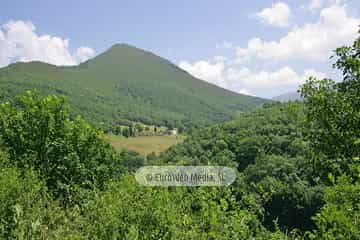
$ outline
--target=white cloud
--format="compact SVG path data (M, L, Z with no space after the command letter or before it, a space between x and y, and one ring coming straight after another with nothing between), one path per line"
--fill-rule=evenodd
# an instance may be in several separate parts
M0 30L0 67L5 65L9 64L9 60L8 51L9 53L8 47L9 47L6 41L5 40L5 36L3 32L1 31L1 27Z
M276 2L278 3L273 4L271 8L266 8L256 14L257 17L263 22L273 26L280 27L285 27L289 25L289 18L291 14L291 11L289 6L285 3L281 2Z
M35 26L31 22L17 21L10 21L1 26L0 31L0 66L5 66L13 61L40 61L57 65L75 65L82 61L86 60L90 57L94 56L94 50L87 47L82 47L76 50L74 55L71 54L69 48L69 40L54 36L46 35L37 35Z
M215 56L214 58L213 56L213 61L216 62L224 62L228 60L226 57L222 56Z
M317 66L323 66L329 62L328 58L336 47L343 45L349 45L358 35L358 27L360 24L360 18L350 16L346 11L346 6L339 0L328 0L321 3L314 3L313 8L321 8L326 4L327 6L320 11L318 20L311 23L305 23L300 26L296 26L289 30L289 32L280 39L273 41L267 41L260 38L253 38L248 41L247 47L243 48L232 45L230 49L234 49L235 56L226 58L219 56L206 60L191 62L184 61L180 63L181 67L196 77L236 92L267 97L278 95L282 92L288 92L293 91L306 81L311 75L320 79L327 77L325 73L309 68L305 69L301 69L302 63L310 61L317 61ZM287 60L295 60L299 64L295 69L288 65L283 63ZM246 62L246 67L244 60L253 59L254 61ZM272 70L261 67L272 67ZM287 63L289 64L296 62L292 61Z
M220 61L213 63L209 61L199 61L192 64L186 61L182 61L179 63L179 67L183 69L192 75L198 78L220 86L223 86L223 74L225 67L224 62Z
M75 61L79 63L84 62L89 59L94 57L95 56L95 52L92 48L86 47L79 47L75 52L73 56L75 60Z
M264 59L278 60L297 59L327 60L332 50L340 45L349 44L352 40L356 38L360 19L348 16L345 9L345 6L335 4L322 10L320 14L320 18L317 22L306 24L300 27L294 27L288 34L277 41L265 41L259 38L254 38L248 41L248 46L244 48L237 47L237 61L240 62L253 57Z
M240 89L239 88L238 93L242 94L255 96L250 90L246 89Z
M324 73L318 72L312 69L308 69L304 71L301 75L295 72L292 68L286 66L272 72L267 71L263 71L255 73L247 69L240 69L240 71L232 73L232 78L246 88L255 89L268 89L286 86L297 86L304 83L310 76L314 76L320 78L325 78L326 76Z
M221 62L205 61L203 60L192 63L185 61L179 62L179 67L180 67L194 76L201 79L236 92L252 95L258 91L267 90L275 90L280 87L292 87L296 88L301 84L302 84L311 76L319 78L325 78L326 74L316 71L313 69L305 69L301 75L288 66L282 67L274 71L265 71L255 72L246 67L236 68L228 66L225 61Z
M309 5L308 3L308 8L310 11L314 11L322 7L323 3L323 0L310 0Z

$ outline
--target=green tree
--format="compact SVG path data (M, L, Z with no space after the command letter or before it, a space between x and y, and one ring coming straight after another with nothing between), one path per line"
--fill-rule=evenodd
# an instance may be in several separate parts
M184 133L185 129L183 125L179 125L178 128L178 133L180 134Z
M328 187L325 196L326 203L320 212L314 218L317 228L311 236L314 239L360 239L360 226L359 222L360 216L360 181L352 183L354 179L344 175L339 178L334 186ZM360 175L360 164L358 164L359 171L358 172Z
M136 123L135 126L136 131L139 133L143 132L144 128L142 124L138 123Z
M136 130L133 124L129 127L129 136L134 137L136 134Z
M121 126L117 125L114 130L114 134L117 135L118 135L122 134L122 130Z
M0 167L0 239L44 239L48 238L55 239L79 239L81 236L78 231L76 225L69 221L64 210L60 207L58 203L51 200L46 193L45 183L38 178L35 172L30 170L22 173L17 169L12 167Z
M360 216L360 163L359 159L360 153L359 141L360 133L360 37L355 40L352 46L346 46L336 49L335 54L336 61L333 66L342 71L343 77L343 81L338 83L328 79L318 80L314 78L310 78L301 90L301 94L305 97L307 132L308 138L311 139L312 155L315 160L315 166L322 178L328 185L325 196L325 204L319 213L313 218L318 228L309 236L314 239L360 239L360 226L359 222Z
M131 236L140 239L247 239L255 238L261 231L261 226L254 215L245 210L241 210L232 196L230 189L212 188L195 188L191 189L177 188L145 188L137 184L132 176L124 176L123 181L110 184L106 191L99 192L94 200L85 206L83 210L86 221L92 224L86 224L84 231L89 237L100 239L126 239Z
M130 136L130 132L129 127L124 127L122 130L122 135L127 138Z
M334 67L342 71L343 75L343 81L338 83L328 79L319 80L311 77L302 87L301 93L305 100L306 107L307 133L316 156L318 168L322 173L323 177L327 178L328 174L340 175L344 172L349 172L348 168L353 161L354 157L360 156L360 148L356 145L356 141L360 138L360 74L360 37L349 47L341 47L335 50L335 56L336 60Z
M64 98L52 95L45 97L41 97L37 94L32 92L28 92L23 96L19 97L14 103L7 102L0 105L0 136L3 146L6 147L9 153L9 160L16 166L21 169L35 169L46 183L47 188L50 190L54 197L60 197L70 203L74 200L72 196L80 188L91 189L94 185L101 187L106 180L110 178L111 165L114 158L115 154L112 148L103 138L101 131L93 128L80 117L76 117L74 121L70 119L70 109Z

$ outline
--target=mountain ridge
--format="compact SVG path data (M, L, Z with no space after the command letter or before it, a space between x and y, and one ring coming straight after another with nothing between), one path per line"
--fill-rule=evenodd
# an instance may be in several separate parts
M94 58L75 66L58 66L36 61L25 63L14 63L0 70L0 99L10 99L15 95L34 88L46 93L55 93L67 96L75 108L75 112L82 115L89 120L111 124L124 120L129 121L139 121L147 124L201 126L229 120L239 112L245 111L258 106L268 100L236 93L194 77L173 63L151 52L140 49L131 45L122 43L114 45Z
M284 93L280 95L278 95L273 97L272 100L283 102L294 101L302 101L302 97L301 97L300 93L296 92L286 92L288 93Z

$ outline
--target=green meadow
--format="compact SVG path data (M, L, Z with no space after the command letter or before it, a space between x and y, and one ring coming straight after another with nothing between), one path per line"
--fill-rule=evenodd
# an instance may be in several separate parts
M138 152L143 156L145 156L153 152L156 154L158 154L163 151L164 151L173 145L183 142L186 136L180 135L172 135L150 136L142 136L126 138L122 136L111 135L107 135L107 139L110 141L112 146L118 151L123 150L132 150Z

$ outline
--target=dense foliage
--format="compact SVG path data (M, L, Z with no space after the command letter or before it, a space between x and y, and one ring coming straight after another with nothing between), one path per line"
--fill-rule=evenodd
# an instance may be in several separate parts
M71 120L68 106L63 98L51 95L44 98L35 93L29 92L12 103L7 102L0 105L0 132L2 148L0 158L1 173L0 178L0 205L1 209L0 236L7 239L16 238L89 239L107 239L111 238L120 239L128 238L133 239L227 239L233 236L243 239L273 235L262 227L255 214L239 206L230 188L199 188L195 189L177 188L163 188L159 189L139 187L131 173L145 163L135 152L116 153L104 139L101 132L83 121L79 116Z
M9 154L9 161L16 166L20 168L31 168L39 172L39 175L45 180L48 190L56 197L70 198L71 192L76 191L76 187L88 188L94 185L100 186L109 179L110 166L114 161L114 154L108 143L104 142L100 136L100 131L93 128L78 116L74 121L69 119L69 106L65 103L63 98L54 96L49 96L45 98L40 98L35 94L29 93L17 99L14 104L6 103L0 105L0 133L3 145Z
M360 121L360 37L354 41L353 46L346 46L336 49L335 53L336 61L334 66L343 72L343 82L337 83L328 79L319 80L312 78L304 86L301 91L302 95L305 97L307 126L310 130L307 135L311 140L311 144L312 160L317 170L319 175L329 186L326 191L324 206L314 219L318 228L315 232L314 238L331 239L360 239L360 226L359 222L360 204L360 193L359 189L360 179L360 131L359 127Z
M262 109L249 113L244 113L238 120L199 131L188 137L182 145L176 146L161 155L160 160L163 163L188 164L193 165L204 164L234 166L240 171L237 181L233 187L233 192L242 207L252 210L263 221L264 225L271 229L275 227L274 223L275 219L282 228L290 230L297 228L304 230L310 229L314 226L311 218L320 208L323 202L322 197L324 189L321 184L317 184L317 179L314 170L307 159L307 154L309 147L308 141L303 140L301 124L304 117L302 103L289 103L284 105L280 103L276 104L268 104Z
M336 61L334 66L343 71L344 81L337 83L328 79L319 80L312 78L301 88L304 103L271 103L251 112L242 113L237 120L193 131L183 143L172 147L158 156L152 154L143 159L137 153L126 151L116 153L106 141L101 131L85 122L82 118L72 116L64 98L51 95L44 98L31 91L15 100L0 104L0 238L7 239L360 239L360 139L360 39L353 46L338 48L335 53ZM230 187L140 187L133 177L134 170L145 164L150 165L214 165L231 166L238 170L236 181Z

